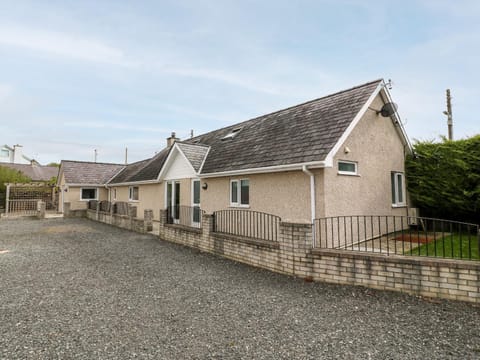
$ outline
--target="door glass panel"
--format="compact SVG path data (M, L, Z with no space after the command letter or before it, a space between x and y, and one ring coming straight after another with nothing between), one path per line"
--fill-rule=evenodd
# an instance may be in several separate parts
M198 205L196 204L200 204L200 181L194 181L193 184L193 204Z
M167 184L167 213L169 218L171 219L173 218L172 205L172 184L173 183L169 182Z
M198 180L194 180L193 183L193 210L192 219L194 223L199 223L200 221L200 181Z
M180 217L180 183L178 182L174 182L174 218L178 220Z

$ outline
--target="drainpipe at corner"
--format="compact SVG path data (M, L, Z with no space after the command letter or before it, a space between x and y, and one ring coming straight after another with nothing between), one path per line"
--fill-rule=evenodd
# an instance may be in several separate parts
M310 183L311 213L312 235L312 246L315 247L316 240L315 237L315 229L316 207L316 202L315 183L315 179L314 174L310 171L306 165L302 165L302 170L306 175L310 177Z

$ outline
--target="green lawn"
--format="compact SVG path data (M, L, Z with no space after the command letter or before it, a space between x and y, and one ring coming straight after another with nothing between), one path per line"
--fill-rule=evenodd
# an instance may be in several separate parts
M437 257L456 258L471 259L480 260L477 235L470 235L470 242L468 234L457 234L445 236L445 237L421 246L410 251L405 252L406 255L427 256Z

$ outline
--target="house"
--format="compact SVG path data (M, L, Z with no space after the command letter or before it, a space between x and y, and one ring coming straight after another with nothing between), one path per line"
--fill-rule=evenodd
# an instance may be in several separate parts
M124 168L124 165L107 163L86 162L63 160L62 159L58 173L57 184L60 192L59 203L59 212L64 212L64 204L69 203L70 209L75 210L86 209L89 200L108 200L108 189L105 187L109 180L113 178L118 172Z
M19 172L26 176L32 180L32 182L47 182L55 178L58 174L58 168L55 166L47 166L37 165L36 163L28 164L20 164L4 163L0 163L0 167L10 168Z
M0 149L0 163L4 163L25 164L30 164L34 163L38 164L36 161L23 155L23 146L18 144L11 147L7 145L3 145Z
M128 201L139 207L138 216L142 216L142 209L152 209L157 218L158 209L173 208L171 216L178 221L181 216L181 209L200 208L208 213L224 209L245 209L277 215L285 221L310 222L316 218L332 216L377 214L388 215L406 215L408 202L405 188L404 165L405 156L412 149L397 113L381 114L381 108L392 100L383 80L377 80L365 84L223 128L183 141L176 139L174 132L167 142L167 147L153 158L125 166L105 182L96 184L109 189L111 201ZM199 220L194 212L189 212L192 222Z

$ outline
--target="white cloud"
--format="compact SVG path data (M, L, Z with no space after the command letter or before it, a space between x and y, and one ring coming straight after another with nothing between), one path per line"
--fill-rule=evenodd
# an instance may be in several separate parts
M60 56L82 61L112 64L124 66L131 66L135 64L128 61L123 51L119 49L105 44L95 39L92 39L77 35L62 32L42 30L16 26L0 25L0 45L12 46L21 48Z

